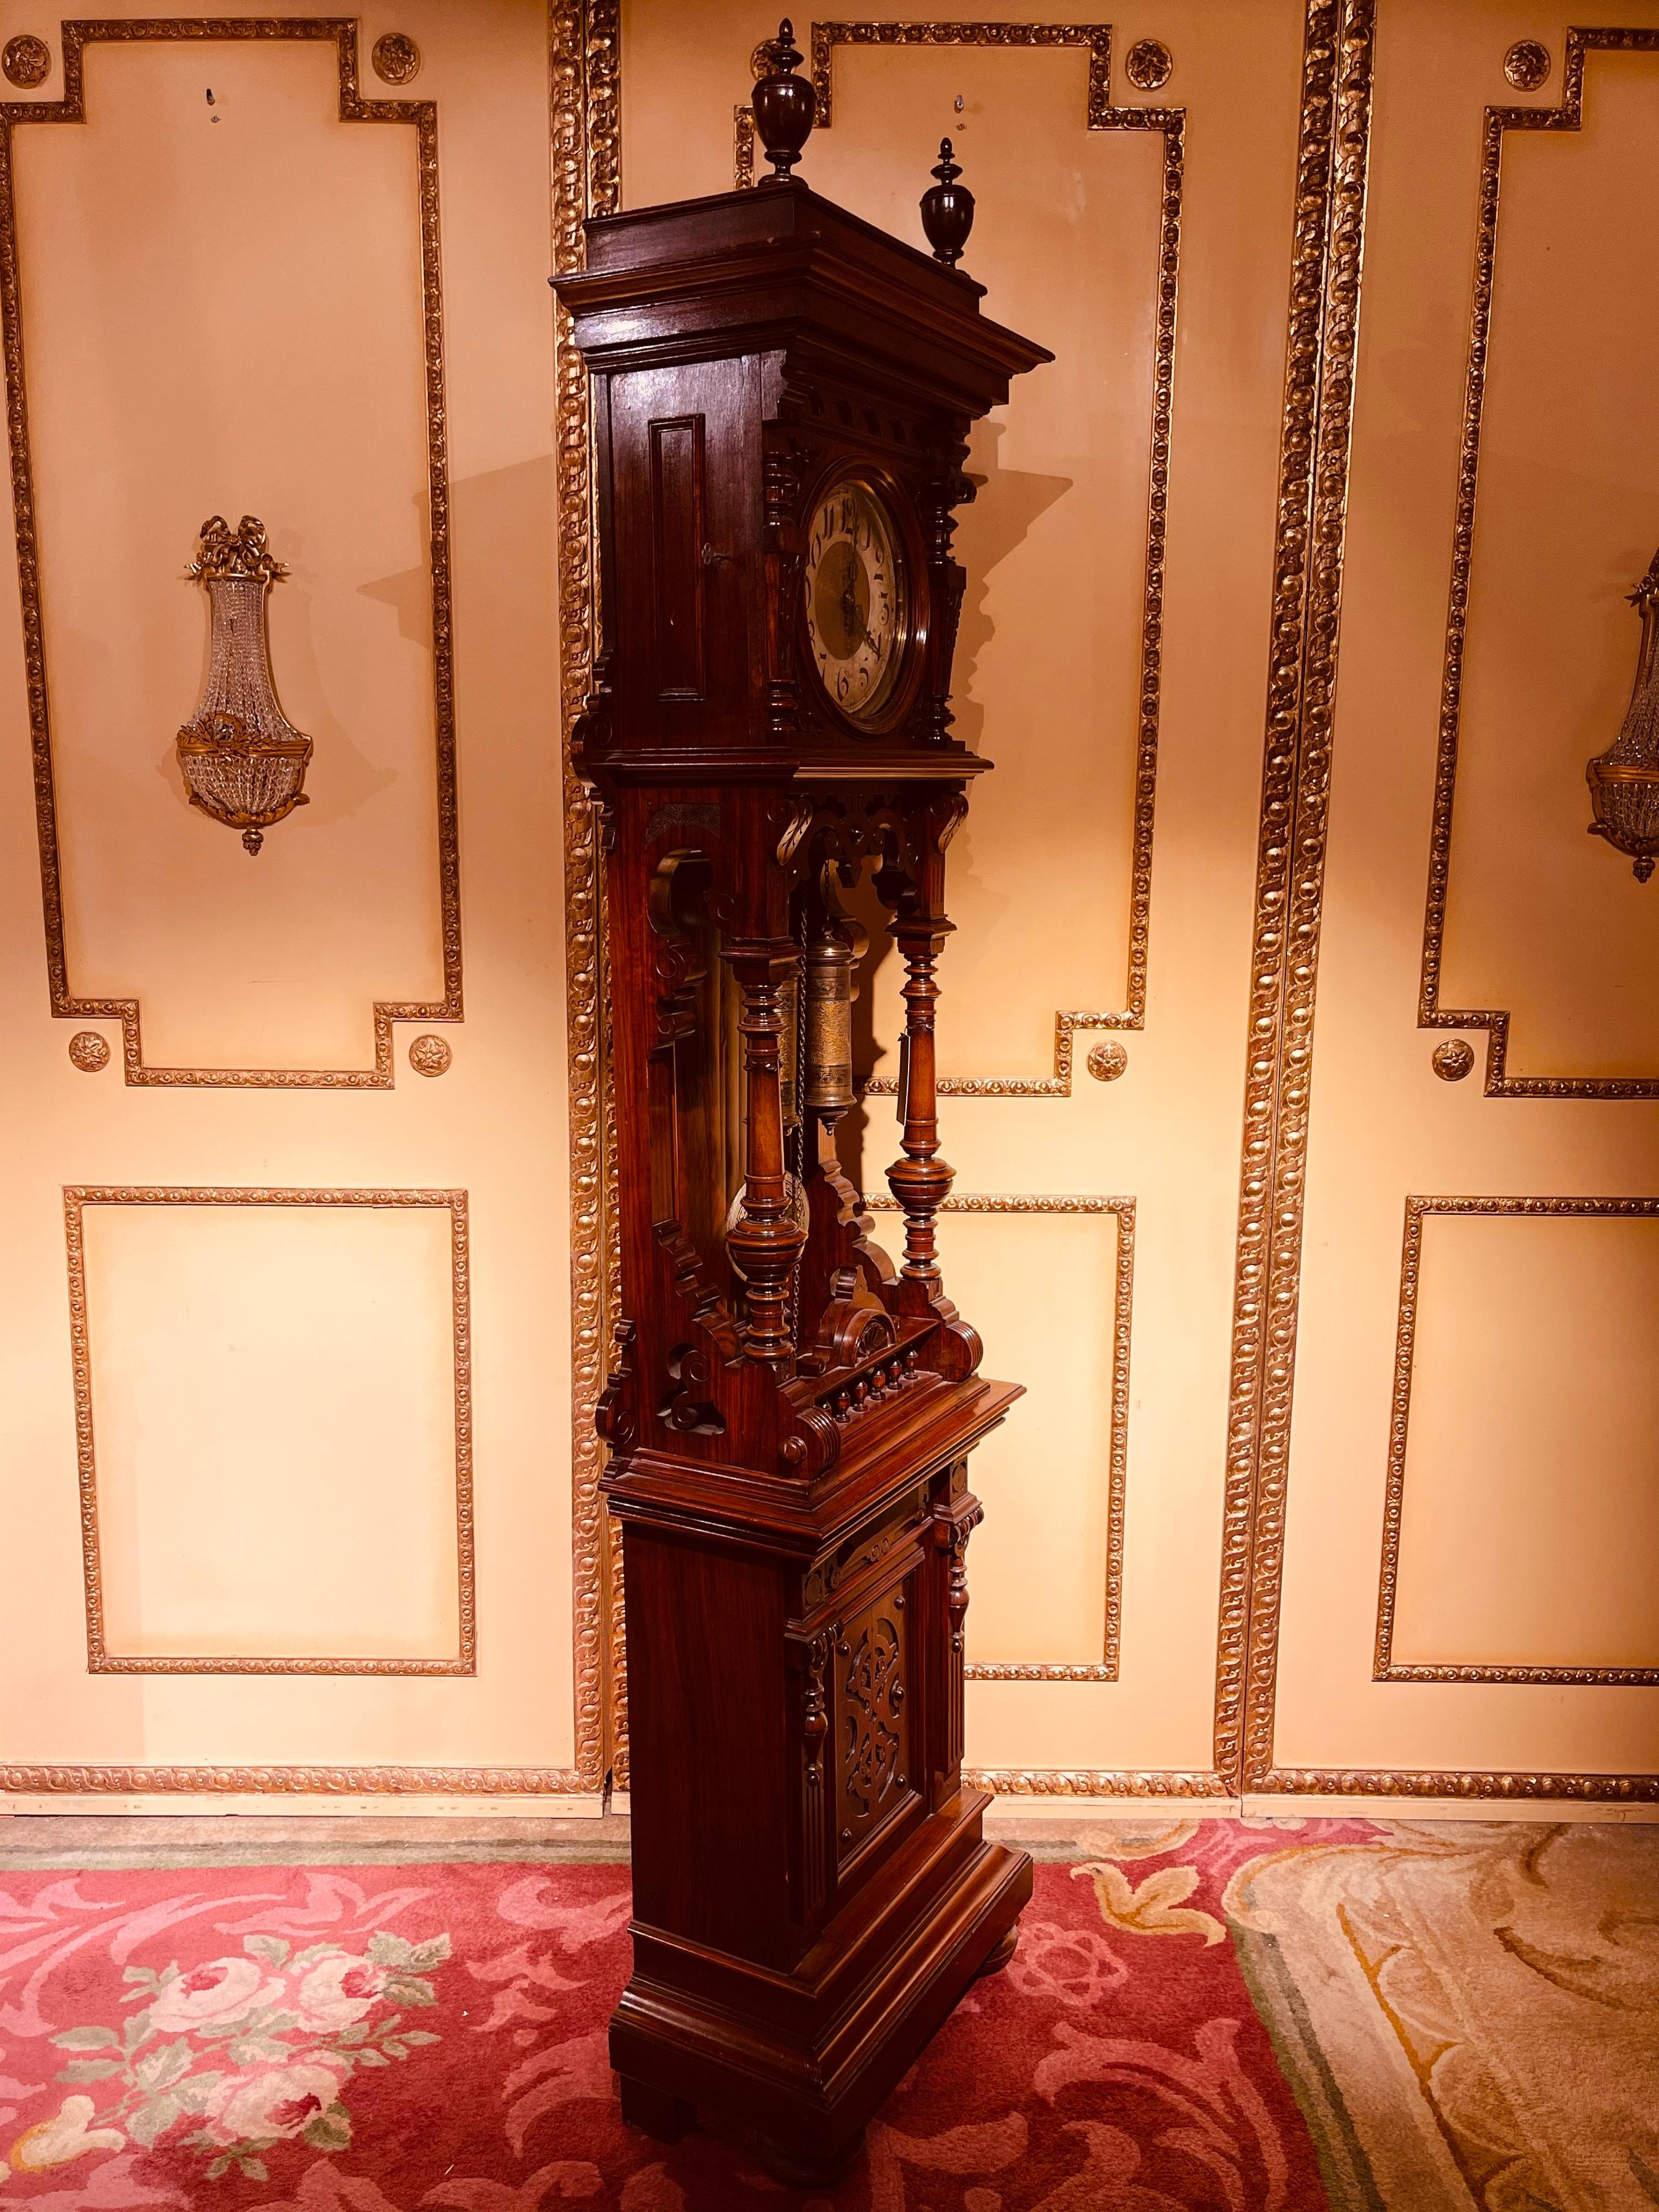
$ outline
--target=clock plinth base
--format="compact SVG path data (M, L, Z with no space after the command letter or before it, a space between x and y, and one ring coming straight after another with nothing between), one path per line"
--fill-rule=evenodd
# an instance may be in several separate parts
M697 2108L724 2114L753 2131L757 2154L777 2177L811 2188L837 2179L856 2158L866 2124L969 1988L994 1962L1005 1963L1033 1881L1029 1855L976 1838L984 1797L974 1791L962 1796L910 1882L896 1864L890 1903L872 1920L868 1895L859 1901L863 1939L833 1933L788 1977L636 1928L636 1970L611 2022L610 2057L623 2081L623 2118L665 2141L677 2141Z

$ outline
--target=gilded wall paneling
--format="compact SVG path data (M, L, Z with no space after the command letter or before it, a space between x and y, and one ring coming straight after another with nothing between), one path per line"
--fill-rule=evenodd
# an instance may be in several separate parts
M1659 1802L1659 1775L1488 1768L1279 1767L1273 1764L1273 1725L1311 1077L1312 1036L1325 858L1376 32L1376 0L1308 0L1290 319L1244 1116L1216 1700L1216 1767L1227 1789L1249 1794L1643 1803ZM1575 128L1585 49L1659 47L1659 31L1569 33L1568 99L1560 111L1503 110L1488 143L1482 218L1495 217L1496 142L1502 127ZM1437 824L1455 759L1443 746ZM1490 252L1483 246L1476 300L1490 298ZM1446 1016L1441 1027L1484 1025L1485 1017Z
M607 1364L616 1292L614 1115L609 1109L598 811L570 765L571 737L589 685L596 634L596 525L587 372L572 341L567 313L554 304L561 709L563 740L565 924L568 998L571 1277L571 1429L577 1758L585 1788L598 1787L609 1770L626 1780L626 1723L619 1559L613 1559L599 1484L603 1456L593 1417ZM583 265L585 219L620 207L620 0L555 0L550 13L553 269L562 273Z
M3 332L9 448L52 1013L56 1018L119 1020L125 1083L157 1087L389 1089L393 1085L392 1024L398 1021L459 1021L462 1017L462 960L456 787L447 447L441 270L437 109L434 101L366 99L359 89L356 19L325 16L71 20L62 27L63 97L0 102L0 331ZM18 241L13 137L18 126L85 122L85 51L100 43L306 40L333 45L337 58L340 121L406 125L414 131L420 226L429 540L442 996L430 1002L379 1002L374 1006L374 1065L366 1069L159 1067L144 1061L139 1000L133 997L88 998L73 991L69 971L23 333L24 277Z
M374 1070L169 1071L143 1065L136 1003L118 1000L85 1006L93 1018L121 1022L130 1083L382 1090L392 1084L392 1021L451 1021L461 1016L459 915L449 666L449 549L438 232L436 108L432 102L363 99L358 89L355 21L330 16L112 21L66 28L64 100L8 104L0 112L0 303L4 313L12 461L26 618L26 663L35 750L54 1013L76 1011L64 969L28 442L11 159L14 125L76 120L82 112L81 53L97 39L316 40L336 48L342 120L409 123L416 131L431 473L432 576L437 673L439 814L444 998L430 1005L377 1006ZM571 1122L573 1430L575 1449L571 1531L574 1618L574 1765L561 1766L477 1761L447 1764L281 1763L41 1763L24 1759L0 1765L0 1790L60 1798L145 1795L350 1799L595 1797L605 1778L604 1559L592 1413L602 1358L602 1159L598 1115L599 994L591 822L567 775L565 823L573 862L566 875ZM548 23L553 237L562 266L580 261L583 216L617 203L616 0L570 0L551 7ZM588 427L580 365L558 354L556 480L562 706L566 728L580 704L590 634ZM470 1684L433 1684L434 1694L471 1696ZM470 1674L477 1639L470 1613L464 1623ZM349 1680L318 1692L352 1694Z
M1608 1667L1486 1664L1422 1664L1395 1662L1392 1653L1422 1261L1424 1222L1431 1216L1471 1218L1530 1218L1659 1219L1659 1197L1437 1197L1409 1196L1406 1205L1373 1680L1378 1682L1458 1684L1462 1683L1631 1686L1659 1685L1659 1667Z
M1129 1389L1134 1266L1135 1200L1090 1194L1041 1195L951 1195L942 1203L944 1212L986 1216L1102 1215L1115 1218L1116 1237L1110 1377L1110 1419L1108 1447L1107 1541L1102 1659L1097 1662L1076 1664L1041 1662L966 1664L964 1676L967 1680L1046 1682L1064 1681L1116 1682L1120 1668ZM872 1212L898 1212L897 1202L889 1195L866 1197L865 1204Z
M1249 1001L1215 1702L1215 1765L1233 1790L1280 1786L1269 1781L1299 1282L1317 954L1322 908L1375 41L1375 0L1309 0L1306 20L1260 833Z
M1090 131L1132 131L1160 133L1164 152L1159 226L1149 482L1140 627L1139 721L1134 780L1126 1003L1121 1012L1063 1010L1055 1012L1053 1073L1042 1077L939 1077L939 1094L963 1097L1068 1097L1073 1094L1075 1033L1109 1030L1139 1030L1145 1027L1162 671L1164 562L1184 155L1185 110L1177 107L1114 106L1109 100L1110 26L1103 23L860 21L813 23L811 31L811 71L818 103L817 128L833 124L833 63L836 46L966 46L1009 50L1076 48L1087 56L1085 123ZM736 109L735 180L739 187L753 183L753 120L749 109ZM880 1075L866 1085L866 1096L895 1096L896 1079Z
M471 1336L467 1194L458 1190L314 1189L88 1186L65 1188L64 1200L88 1672L94 1674L200 1674L425 1676L472 1676L477 1673L477 1607L474 1536ZM433 1208L449 1214L453 1381L457 1647L453 1658L397 1658L132 1656L110 1651L106 1638L94 1410L94 1392L85 1245L85 1210L89 1206L202 1206Z
M1491 1097L1632 1099L1659 1097L1659 1076L1599 1077L1510 1073L1508 1064L1510 1012L1501 1008L1454 1008L1442 1006L1441 994L1479 478L1482 417L1490 365L1491 325L1498 247L1504 139L1508 131L1577 132L1582 125L1586 57L1598 52L1659 53L1659 28L1568 28L1565 39L1561 103L1556 106L1487 106L1483 128L1475 265L1440 709L1439 732L1422 951L1419 1027L1486 1030L1485 1096ZM1550 56L1534 41L1521 41L1506 56L1505 74L1516 89L1534 89L1547 79Z

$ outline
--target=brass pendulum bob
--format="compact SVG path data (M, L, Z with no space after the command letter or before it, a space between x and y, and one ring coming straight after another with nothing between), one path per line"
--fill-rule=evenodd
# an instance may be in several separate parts
M794 46L790 20L781 21L776 40L766 42L756 51L755 64L761 71L752 90L751 105L757 131L774 173L760 181L766 184L787 184L793 181L790 173L813 126L817 109L816 91L811 81L794 74L803 58Z
M920 204L923 228L936 260L952 269L957 262L971 230L975 212L975 198L969 190L956 182L963 172L953 161L951 142L947 137L940 142L940 161L931 173L939 181L924 194Z

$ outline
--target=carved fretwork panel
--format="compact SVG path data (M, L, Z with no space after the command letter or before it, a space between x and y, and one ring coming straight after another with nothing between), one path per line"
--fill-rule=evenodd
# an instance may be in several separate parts
M907 1583L886 1592L838 1626L834 1648L836 1865L843 1869L908 1806L919 1801L911 1762L913 1683Z

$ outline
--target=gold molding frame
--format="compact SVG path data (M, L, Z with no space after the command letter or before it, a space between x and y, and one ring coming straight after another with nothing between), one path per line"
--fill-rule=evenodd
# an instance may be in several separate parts
M1160 133L1164 153L1158 252L1158 288L1146 550L1140 638L1140 676L1131 840L1131 881L1126 1005L1122 1012L1057 1011L1052 1075L1030 1078L939 1077L939 1095L963 1097L1069 1097L1073 1091L1074 1033L1107 1030L1138 1030L1145 1027L1162 672L1163 604L1184 155L1185 108L1147 106L1113 106L1109 99L1111 27L1105 23L876 21L814 22L811 27L811 69L818 101L817 128L829 128L833 121L833 58L836 46L979 46L1006 50L1075 48L1087 55L1085 124L1090 131L1137 131ZM738 108L737 116L736 180L740 186L753 181L753 123L749 109ZM882 1076L866 1084L865 1096L895 1096L896 1078Z
M1431 1216L1470 1218L1539 1218L1659 1219L1659 1197L1407 1197L1373 1680L1379 1682L1468 1683L1624 1686L1659 1685L1659 1666L1609 1667L1395 1663L1392 1651L1424 1223Z
M1323 883L1375 38L1375 0L1307 0L1260 832L1254 919L1227 1438L1214 1731L1216 1767L1233 1793L1265 1788L1271 1764L1318 945Z
M278 1766L44 1766L21 1764L0 1767L0 1791L47 1795L231 1794L346 1796L463 1795L476 1796L569 1796L592 1790L578 1771L566 1769L499 1768Z
M617 1171L603 1018L604 957L597 810L570 766L570 739L587 690L594 648L599 574L588 379L564 309L556 302L554 349L570 1170L572 1532L576 1787L599 1790L608 1769L626 1778L625 1682L619 1561L613 1557L599 1483L603 1458L593 1420L617 1305L613 1196ZM582 266L585 218L620 207L620 0L552 0L549 9L553 269L561 273Z
M1498 240L1503 140L1507 131L1575 132L1581 128L1585 58L1592 52L1659 52L1659 28L1569 28L1565 34L1561 105L1555 106L1488 106L1485 111L1475 266L1439 722L1439 733L1421 965L1419 1027L1483 1030L1487 1034L1484 1092L1489 1097L1636 1099L1659 1097L1659 1077L1584 1077L1510 1074L1507 1061L1510 1016L1510 1010L1443 1008L1440 994L1462 713L1462 678L1474 531L1483 405L1490 358L1490 331Z
M437 111L434 101L365 99L358 89L356 19L329 16L74 19L62 23L62 98L0 101L0 327L4 349L11 476L36 801L51 1012L57 1018L119 1020L127 1085L174 1087L384 1090L393 1086L392 1024L398 1021L459 1021L463 1012L447 436L440 248ZM22 278L15 215L13 133L17 125L84 122L84 52L89 45L115 42L200 42L304 40L333 45L337 64L339 119L354 123L409 125L415 129L420 219L431 568L440 908L444 987L441 1000L374 1004L374 1065L361 1070L155 1067L144 1062L138 999L77 997L69 983L22 326Z
M965 1782L1001 1796L1164 1799L1223 1800L1231 1802L1233 1796L1220 1777L1212 1771L1164 1770L964 1769Z
M1133 1315L1136 1204L1134 1198L1071 1194L1053 1196L990 1194L947 1197L942 1211L986 1216L1112 1216L1116 1226L1108 1478L1107 1555L1103 1659L1091 1663L967 1663L963 1673L967 1680L1116 1682L1120 1668L1129 1383ZM897 1201L887 1195L873 1195L864 1200L870 1212L898 1212Z
M476 1566L474 1534L468 1201L462 1190L78 1186L65 1188L64 1196L88 1673L95 1675L472 1676L477 1673ZM109 1652L105 1632L84 1231L84 1209L90 1206L276 1206L444 1210L450 1213L458 1619L455 1658L370 1659L328 1657L134 1656Z
M1563 1800L1601 1802L1659 1802L1659 1775L1488 1770L1390 1770L1322 1769L1274 1769L1257 1786L1267 1793L1291 1796L1323 1795L1490 1801Z

